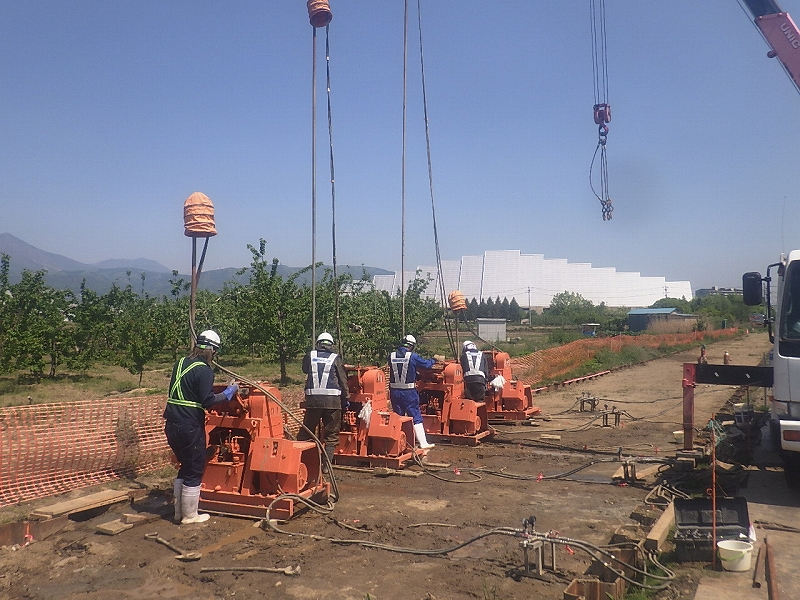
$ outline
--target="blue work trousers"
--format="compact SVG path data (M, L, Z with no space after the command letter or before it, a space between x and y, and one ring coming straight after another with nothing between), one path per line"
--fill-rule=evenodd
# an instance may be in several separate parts
M394 412L402 416L412 416L414 424L422 423L423 421L420 409L420 404L419 395L416 389L396 389L390 391L390 399Z

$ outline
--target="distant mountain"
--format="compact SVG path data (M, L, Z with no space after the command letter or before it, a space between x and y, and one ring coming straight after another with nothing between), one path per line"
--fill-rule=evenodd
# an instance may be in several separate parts
M50 271L73 270L87 268L87 265L60 255L42 251L8 233L0 233L0 253L8 254L11 258L11 273L19 273L23 270L46 270Z
M122 288L130 285L134 292L154 296L170 295L172 271L155 261L147 259L109 259L93 264L85 264L57 254L45 252L7 233L1 233L0 238L0 254L10 255L10 283L19 282L23 270L35 271L46 270L45 280L48 285L56 289L69 289L77 293L83 281L88 289L104 295L114 284ZM198 289L218 292L222 290L225 283L234 281L244 284L250 279L247 271L238 277L236 267L201 272ZM394 273L382 268L346 265L337 267L338 273L349 273L357 279L365 272L370 279L373 275ZM279 265L277 273L284 278L302 269ZM310 284L310 273L306 273L297 278L299 284ZM321 280L327 267L317 268L317 281ZM179 274L187 283L191 281L191 274Z
M133 268L155 273L170 273L171 275L172 270L155 261L143 258L135 259L109 259L94 264L94 266L104 269L122 269Z

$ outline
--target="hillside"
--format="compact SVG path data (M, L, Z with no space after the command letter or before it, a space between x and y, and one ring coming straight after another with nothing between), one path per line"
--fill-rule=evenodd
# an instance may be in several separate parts
M0 233L0 254L10 255L10 283L14 284L20 280L23 271L45 271L45 282L54 289L69 289L77 293L84 279L88 288L100 294L106 293L114 283L122 288L130 284L135 292L152 296L169 295L171 288L170 279L174 278L171 270L155 261L143 258L131 259L110 258L94 264L83 263L61 255L43 251L8 233ZM220 292L226 282L235 281L246 283L248 279L247 273L236 277L237 268L202 271L198 289ZM365 271L369 277L378 274L389 274L393 272L375 267L338 265L339 273L349 273L359 279ZM285 278L303 268L278 265L278 273ZM310 284L310 272L297 279L300 284ZM328 266L317 268L317 280L321 279ZM182 278L188 282L192 279L190 274L178 274L178 278Z

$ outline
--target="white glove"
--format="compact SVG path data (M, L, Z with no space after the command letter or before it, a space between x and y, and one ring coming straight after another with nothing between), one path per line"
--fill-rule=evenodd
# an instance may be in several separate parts
M371 404L371 400L368 400L363 406L358 415L358 417L362 422L366 423L366 427L368 431L370 422L372 410Z
M489 384L497 391L502 390L506 382L505 378L501 375L497 375Z

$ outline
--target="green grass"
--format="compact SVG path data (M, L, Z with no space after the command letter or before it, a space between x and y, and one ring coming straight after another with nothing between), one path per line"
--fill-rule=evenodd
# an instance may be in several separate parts
M46 376L36 379L23 372L0 375L0 407L93 399L122 394L141 395L151 395L166 394L173 365L171 359L164 357L159 361L147 365L140 389L138 376L119 366L99 364L88 370L74 373L63 371L52 378ZM222 366L246 378L276 384L280 376L279 364L258 359L230 356L220 356L219 361ZM291 385L302 385L305 379L300 368L300 358L286 366ZM217 376L217 382L225 382L229 377L220 371Z

